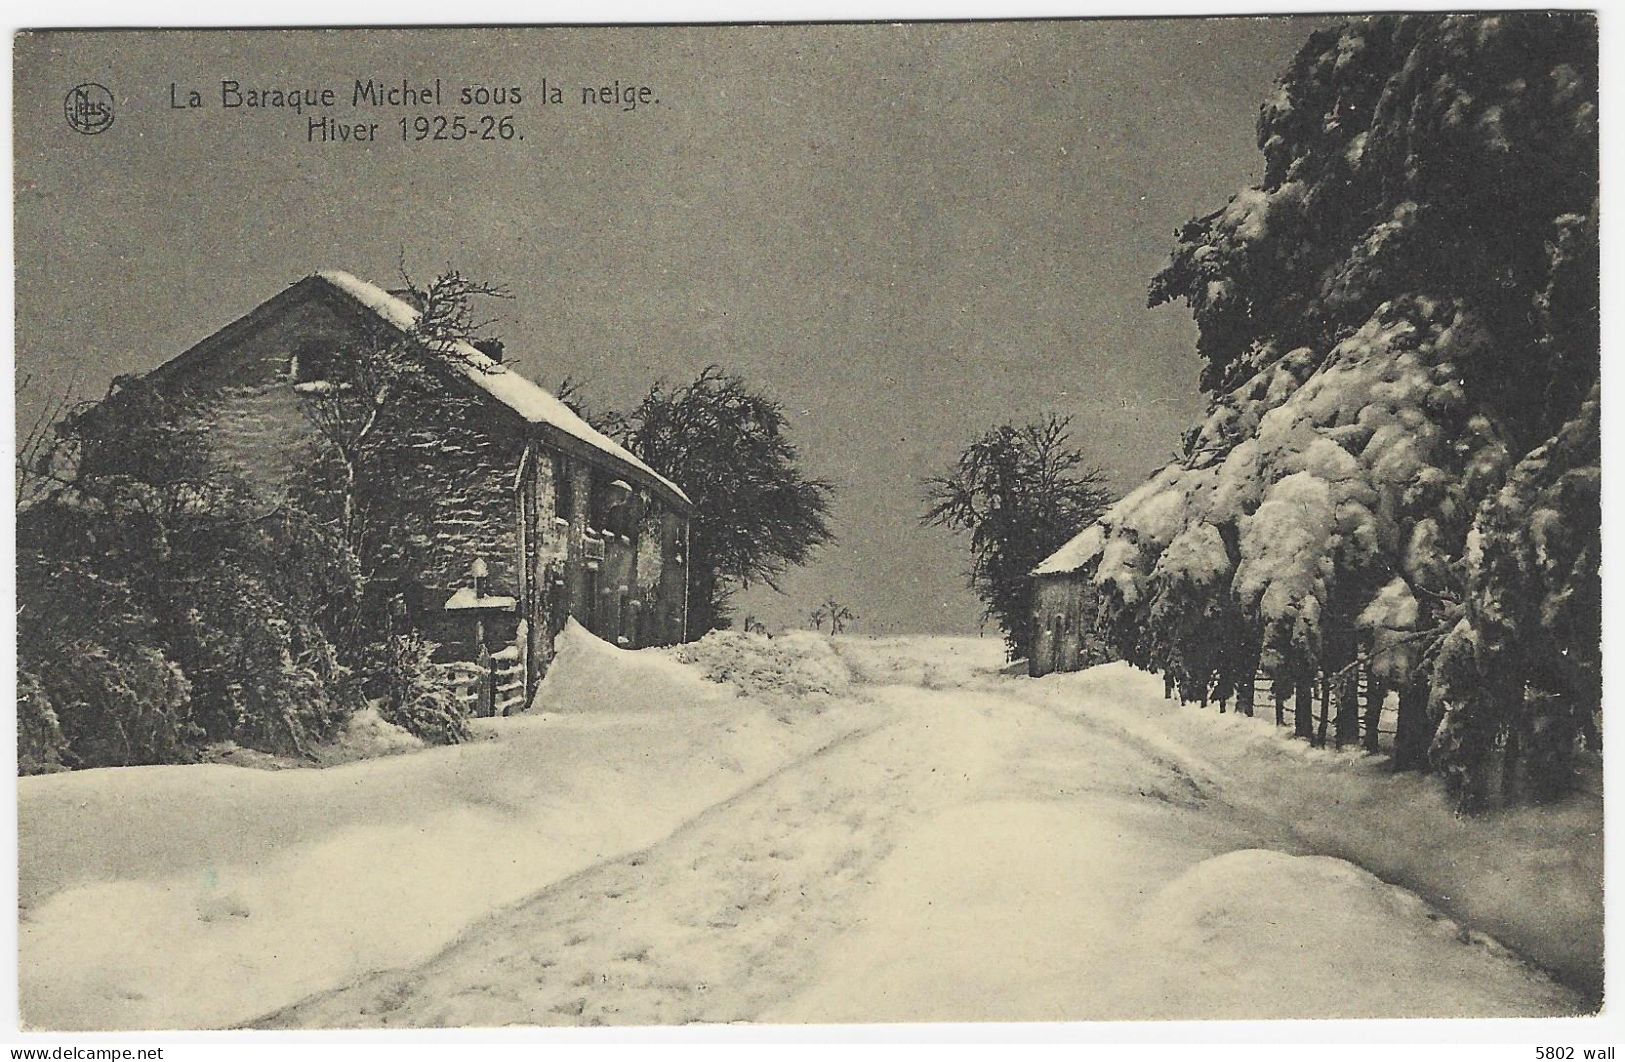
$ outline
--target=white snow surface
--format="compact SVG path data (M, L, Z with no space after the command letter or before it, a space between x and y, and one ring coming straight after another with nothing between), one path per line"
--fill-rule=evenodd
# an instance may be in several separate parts
M650 711L684 712L693 705L734 700L734 691L706 681L704 677L664 654L624 649L596 637L572 616L555 640L555 656L533 697L530 712L615 714L635 705Z
M215 764L93 770L19 779L20 991L24 1024L40 1028L178 1028L233 1025L372 971L425 960L483 916L586 867L654 842L705 808L726 799L841 732L840 712L791 725L657 653L627 653L604 644L577 627L548 678L553 689L598 690L592 710L475 720L477 741L317 770L259 771ZM571 677L572 662L589 673ZM597 663L616 653L610 670Z
M1097 524L1092 524L1063 545L1032 570L1033 575L1065 574L1076 571L1099 555L1105 541L1105 531Z
M1429 780L1388 774L1378 758L1296 745L1267 723L1165 702L1159 679L1117 664L1035 680L1005 674L995 639L712 638L677 652L619 650L572 626L528 716L479 722L482 741L319 771L262 772L215 765L92 771L21 779L21 999L26 1023L52 1029L250 1024L293 1027L815 1021L1557 1015L1585 1009L1601 982L1601 801L1579 796L1556 808L1457 819Z
M487 609L513 611L516 606L516 599L508 595L477 595L472 587L462 587L455 591L442 606L446 610Z
M497 362L465 341L452 342L449 360L467 379L531 423L547 424L603 452L659 481L687 502L688 498L679 486L658 473L618 443L596 430L554 395L501 362ZM320 270L316 275L402 332L409 332L416 324L419 314L413 306L371 283L342 270Z

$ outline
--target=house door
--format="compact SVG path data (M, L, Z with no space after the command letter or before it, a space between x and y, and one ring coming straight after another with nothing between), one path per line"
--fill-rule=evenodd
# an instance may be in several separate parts
M1062 671L1064 666L1063 619L1061 615L1057 614L1052 619L1050 627L1051 671Z

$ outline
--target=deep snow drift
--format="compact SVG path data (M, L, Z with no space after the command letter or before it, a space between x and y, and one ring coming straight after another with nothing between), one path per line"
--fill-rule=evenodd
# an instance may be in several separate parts
M1558 805L1543 808L1517 807L1469 818L1455 813L1436 778L1389 771L1386 757L1310 747L1260 714L1251 718L1164 700L1160 679L1119 663L1012 685L1008 688L1131 735L1157 754L1169 758L1226 800L1238 820L1279 823L1297 847L1357 862L1383 879L1419 892L1426 900L1550 969L1595 1002L1601 998L1603 968L1603 806L1598 792L1578 791Z
M21 780L23 895L21 994L25 1022L40 1027L126 1027L255 1023L290 1027L809 1021L1514 1015L1572 1014L1592 1000L1583 975L1600 939L1600 806L1581 798L1555 810L1455 820L1428 781L1387 776L1372 757L1310 750L1279 739L1268 724L1164 703L1159 680L1116 665L1035 681L1001 675L998 643L964 639L772 639L720 634L680 651L626 653L571 627L529 716L480 723L482 741L318 771L262 772L216 765L83 772ZM1522 960L1532 956L1582 990L1564 987Z
M20 997L24 1024L42 1028L181 1028L238 1023L373 970L425 960L471 922L583 867L655 841L692 816L842 733L839 713L788 723L659 654L619 651L573 625L561 638L561 662L538 692L538 711L519 718L476 720L476 742L319 770L268 772L221 765L105 769L19 779Z

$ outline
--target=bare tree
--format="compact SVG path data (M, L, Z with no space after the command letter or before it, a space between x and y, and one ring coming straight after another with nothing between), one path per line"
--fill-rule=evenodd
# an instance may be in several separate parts
M57 431L57 425L65 415L84 404L77 396L78 376L70 376L59 391L47 396L18 443L15 459L15 500L17 511L22 512L71 484L75 457L73 444ZM17 385L17 406L21 406L27 394L38 391L33 374L26 374Z
M489 300L510 300L513 296L505 286L471 278L450 266L421 288L414 282L402 263L399 273L419 314L413 333L418 343L442 356L452 355L451 346L458 341L469 342L498 323L498 318L481 316L480 309Z
M331 379L306 381L296 385L303 398L304 414L328 446L340 469L340 524L343 537L358 558L365 557L358 505L362 478L366 473L385 414L402 392L421 385L449 362L473 363L484 368L464 347L495 320L478 316L475 306L484 300L511 298L502 286L471 279L451 268L419 288L402 267L401 274L418 315L413 326L404 333L381 325L370 330L355 347L333 361Z
M857 614L832 596L808 615L815 630L822 630L825 623L829 623L829 633L833 635L840 634L848 624L860 618Z

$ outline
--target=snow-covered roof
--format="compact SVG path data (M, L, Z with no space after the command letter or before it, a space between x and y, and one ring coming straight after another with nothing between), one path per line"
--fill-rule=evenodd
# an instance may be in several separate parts
M471 587L464 587L457 590L445 603L443 608L450 611L492 609L512 611L516 608L516 598L505 595L477 595Z
M1104 543L1104 534L1099 524L1093 524L1071 539L1033 569L1031 574L1035 576L1070 573L1076 571L1099 554Z
M469 381L532 424L545 424L602 452L658 481L687 503L689 499L679 486L659 474L629 451L594 428L551 393L504 364L494 360L465 341L452 342L448 362L458 369ZM315 276L404 333L414 327L419 316L417 308L373 284L342 270L321 270Z

